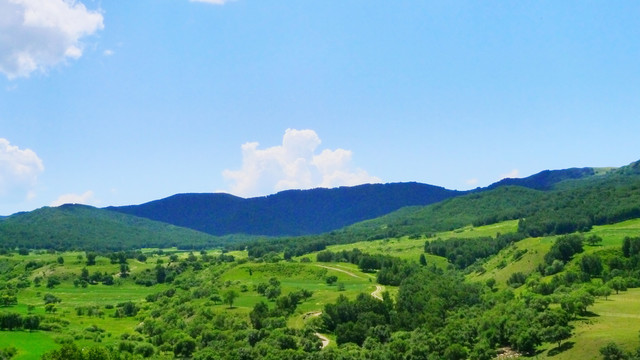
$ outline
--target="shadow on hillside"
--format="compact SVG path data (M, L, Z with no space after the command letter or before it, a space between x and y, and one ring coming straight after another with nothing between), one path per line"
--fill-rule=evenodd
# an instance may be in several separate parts
M562 344L558 347L553 348L548 351L548 356L551 357L555 356L563 352L573 348L575 344L575 342L569 341Z

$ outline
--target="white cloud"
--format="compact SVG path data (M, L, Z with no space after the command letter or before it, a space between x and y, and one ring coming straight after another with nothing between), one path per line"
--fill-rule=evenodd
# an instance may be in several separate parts
M517 169L513 169L512 171L506 174L501 175L500 179L511 178L518 178L519 176L519 170Z
M466 184L470 186L474 186L478 184L479 180L477 178L474 178L466 180Z
M105 56L110 56L114 55L114 51L109 49L105 50L103 52L104 57Z
M104 28L102 14L96 11L90 11L81 3L74 0L0 0L0 72L4 73L10 80L19 77L28 77L33 71L45 71L49 68L63 62L68 58L76 59L82 56L83 52L80 39Z
M97 201L94 197L94 192L89 190L82 194L73 194L73 193L61 195L60 197L51 203L51 206L57 207L66 204L76 204L93 205L97 205Z
M352 186L367 183L373 183L382 182L379 178L369 175L365 170L351 167L352 151L341 149L332 150L326 149L316 154L321 141L317 134L312 130L303 130L287 129L283 137L282 145L272 147L264 149L259 149L259 142L250 142L242 145L242 168L238 170L223 170L223 176L232 183L229 191L234 194L245 197L263 195L289 189L306 189L320 187Z
M44 166L42 161L35 152L29 149L20 149L19 147L11 145L7 139L0 138L0 199L22 200L26 197L30 199L35 198L35 193L32 189L36 186L38 176L44 171Z
M219 5L223 5L228 2L232 1L234 0L190 0L190 2L199 2L212 4Z

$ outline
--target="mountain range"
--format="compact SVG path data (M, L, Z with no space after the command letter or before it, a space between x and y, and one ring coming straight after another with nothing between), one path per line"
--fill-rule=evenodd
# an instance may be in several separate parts
M503 220L527 218L526 227L530 234L559 233L607 222L634 217L640 206L634 201L640 194L640 161L621 168L574 168L562 170L546 170L526 178L502 180L487 187L466 191L457 191L420 183L371 184L330 189L290 190L267 196L247 199L220 193L198 194L179 194L144 204L100 209L81 205L66 205L56 208L44 208L0 219L0 245L28 246L52 243L55 248L88 247L107 242L102 248L128 248L143 244L147 246L209 246L230 241L243 241L256 236L276 237L327 234L344 234L344 238L368 238L426 233L471 224L486 224ZM562 223L563 219L570 219L571 226Z

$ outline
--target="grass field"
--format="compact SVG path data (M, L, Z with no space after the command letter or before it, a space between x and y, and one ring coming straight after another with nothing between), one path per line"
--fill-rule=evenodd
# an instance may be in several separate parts
M360 272L355 266L346 266L352 264L280 262L275 264L255 263L246 263L235 267L224 273L221 277L221 281L229 284L228 288L237 290L240 295L234 304L238 311L249 313L256 303L263 301L268 302L264 296L254 291L254 287L261 283L268 282L270 278L275 277L281 282L282 295L293 291L304 289L313 291L313 297L300 304L294 314L289 321L290 326L300 327L304 324L302 320L305 313L322 311L325 304L335 301L341 294L354 299L359 293L371 293L376 289L374 276ZM332 275L339 277L335 285L326 284L325 277ZM338 284L343 284L345 290L340 290Z
M540 353L531 358L560 360L583 359L600 359L599 349L610 342L614 341L627 351L631 351L640 346L639 334L640 330L640 289L631 289L619 294L610 296L608 300L600 299L589 309L596 315L590 317L583 318L573 323L575 328L573 337L568 342L567 350L559 352L555 345L548 345L541 349Z

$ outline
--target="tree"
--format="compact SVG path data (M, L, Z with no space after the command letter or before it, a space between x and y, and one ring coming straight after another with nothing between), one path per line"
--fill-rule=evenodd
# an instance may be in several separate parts
M224 302L229 305L229 308L232 308L235 300L239 296L237 292L234 290L229 290L224 294L223 298Z
M618 292L627 290L627 287L625 282L623 278L618 276L619 277L615 277L608 282L607 281L607 285L611 288L616 291L616 294L620 293Z
M57 263L61 265L64 264L64 258L61 256L60 255L57 259Z
M185 337L177 342L174 347L174 354L178 357L189 358L196 348L196 344L195 340L190 337Z
M129 267L127 263L121 263L120 266L120 277L122 278L126 278L129 274Z
M17 297L13 295L3 294L4 295L0 296L0 306L5 307L11 306L13 305L17 305Z
M613 342L610 342L599 350L604 360L624 360L630 358L623 350L619 348L617 344Z
M589 246L595 246L601 244L603 240L600 236L594 235L592 235L585 239Z
M427 264L426 258L424 254L425 253L421 253L419 258L419 262L422 266L426 266Z
M40 317L36 315L28 315L23 318L23 327L28 330L30 331L37 330L39 327L40 321Z
M485 284L493 291L494 287L496 283L496 282L495 278L490 278L486 280Z
M587 254L582 257L581 262L581 267L582 271L592 276L599 276L602 272L603 268L600 257L594 254Z
M331 285L335 283L338 279L338 277L336 275L326 276L325 280L328 285Z
M96 264L96 262L95 260L97 256L97 254L92 252L87 252L86 255L86 260L87 258L86 264L87 266L91 266Z
M558 344L560 348L562 340L568 339L571 335L571 329L569 326L565 326L558 324L551 326L543 329L542 333L542 337L544 341Z
M155 269L156 271L156 279L157 283L161 284L165 282L166 280L166 271L164 267L162 265L158 264Z

